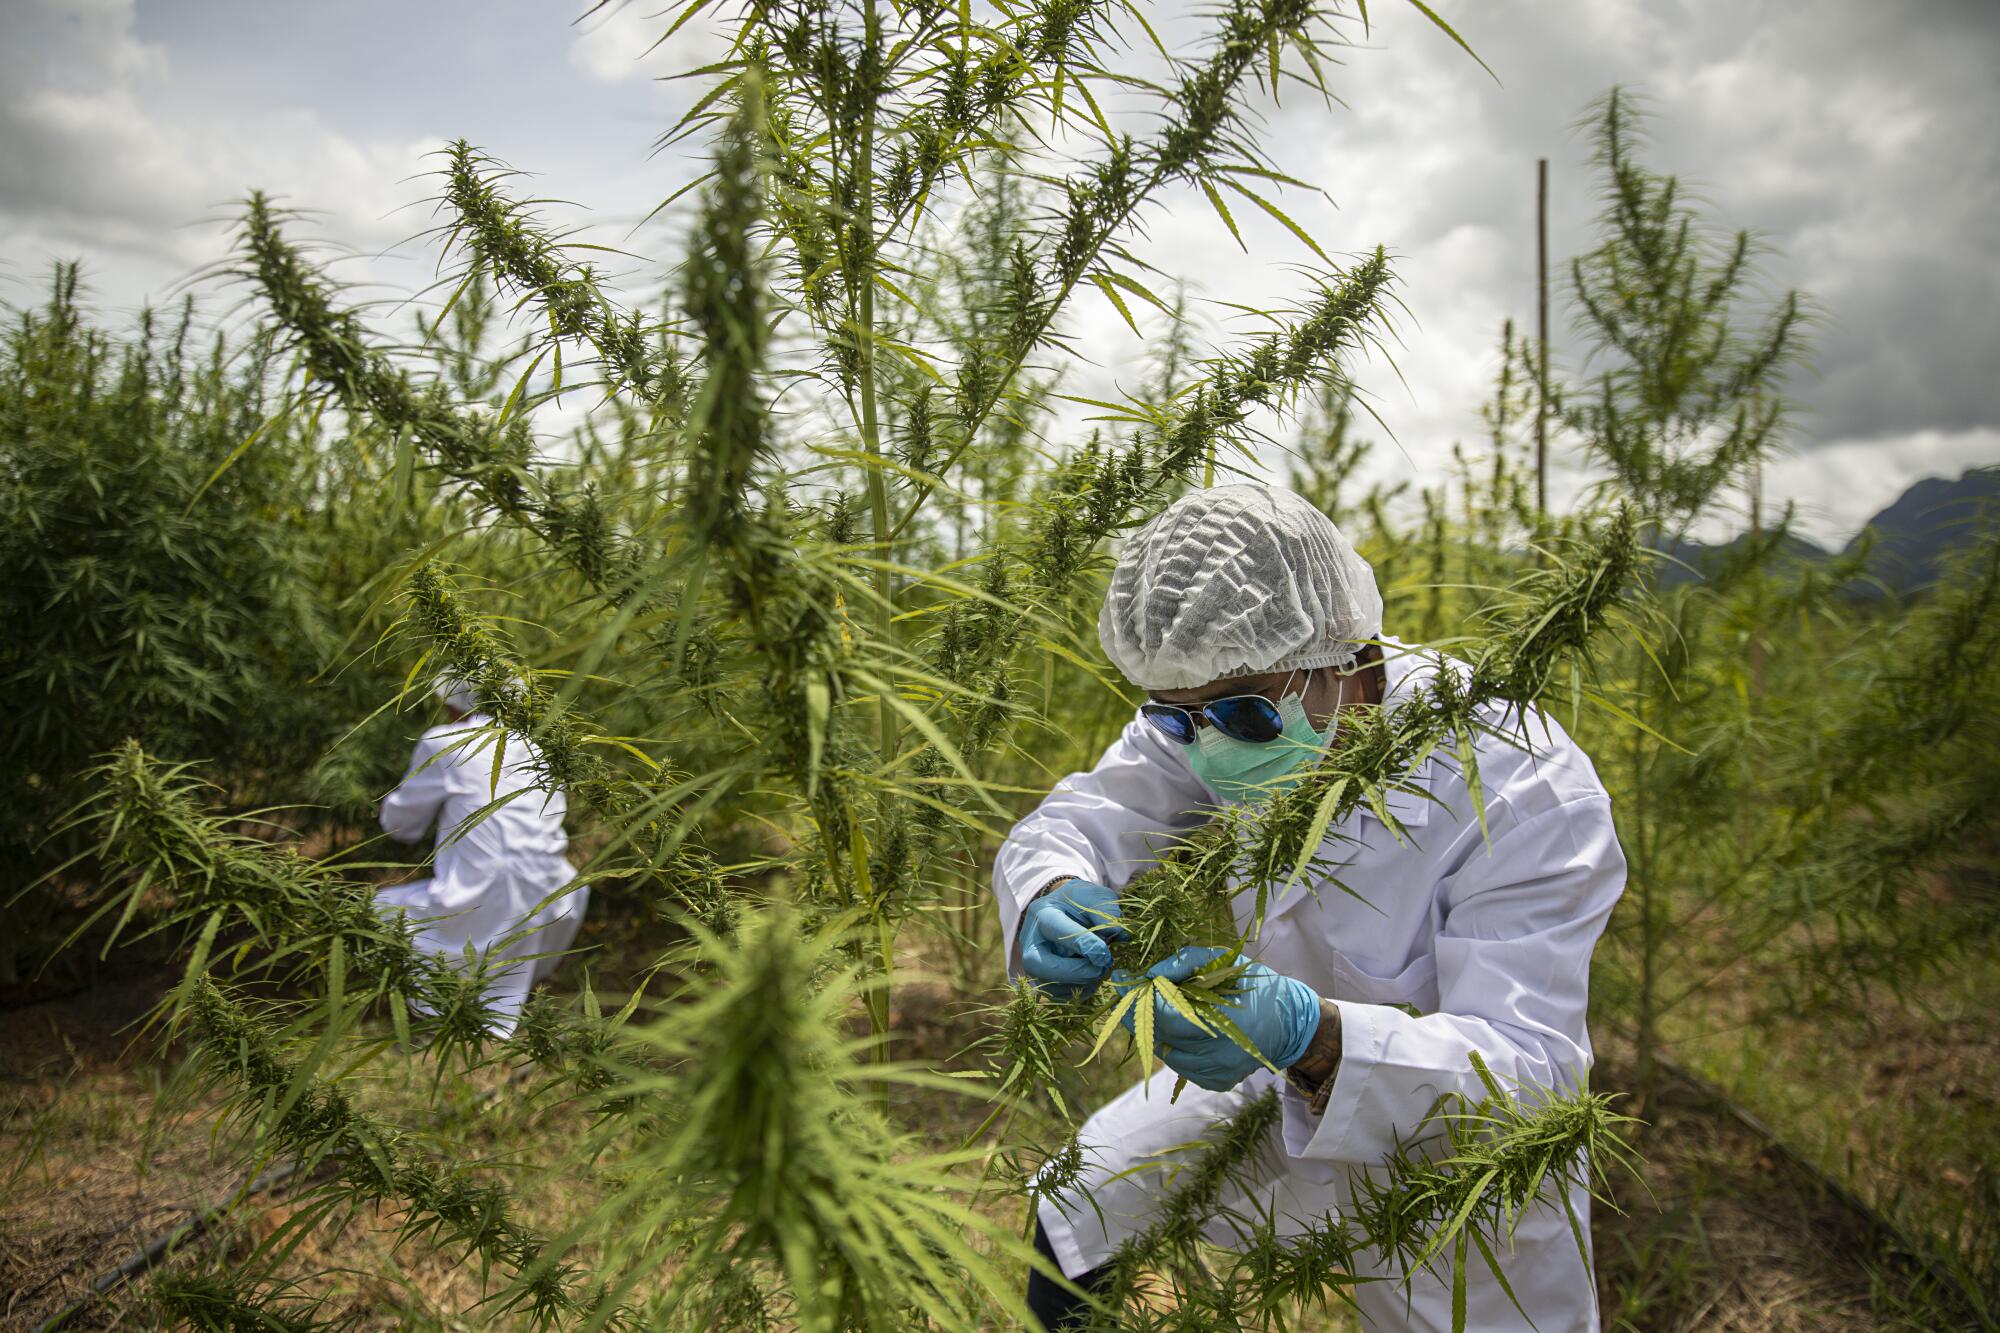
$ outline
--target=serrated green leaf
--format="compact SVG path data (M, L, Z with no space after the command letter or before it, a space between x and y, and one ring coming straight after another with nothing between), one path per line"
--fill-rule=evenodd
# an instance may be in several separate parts
M1280 223L1324 262L1332 267L1333 261L1313 238L1301 227L1273 203L1251 189L1232 179L1225 179L1225 184L1251 201Z
M1155 1006L1150 1001L1134 1009L1134 1043L1138 1051L1141 1064L1142 1078L1151 1078L1155 1053Z
M1247 246L1225 202L1208 177L1204 175L1200 181L1203 191L1216 212L1224 222L1230 233L1242 250L1247 254Z
M1457 32L1454 28L1423 0L1408 0L1411 4L1452 40L1484 70L1498 82L1497 75Z
M1103 1022L1093 1045L1080 1064L1087 1064L1096 1056L1113 1034L1121 1028L1121 1020L1137 1001L1139 996L1150 989L1149 983L1140 983L1127 992L1118 1002Z
M1123 299L1118 293L1114 285L1101 273L1091 274L1092 281L1113 305L1135 335L1140 335L1140 329Z
M1205 1031L1213 1033L1216 1029L1197 1011L1196 1003L1178 986L1168 978L1154 978L1153 982L1157 987L1161 996L1182 1016ZM1205 1000L1203 1006L1213 1009L1214 1000Z

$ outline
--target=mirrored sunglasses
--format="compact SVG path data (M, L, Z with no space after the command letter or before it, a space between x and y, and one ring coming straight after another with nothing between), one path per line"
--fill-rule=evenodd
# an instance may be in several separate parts
M1195 708L1150 701L1140 706L1140 715L1169 738L1183 745L1193 744L1202 718L1228 738L1253 743L1265 743L1277 738L1283 732L1283 721L1276 704L1261 695L1240 695L1209 701Z

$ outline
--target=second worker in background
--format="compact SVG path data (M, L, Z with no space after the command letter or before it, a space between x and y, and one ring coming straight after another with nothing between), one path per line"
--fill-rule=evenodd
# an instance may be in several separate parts
M495 1035L511 1035L532 985L553 972L583 920L590 896L566 858L566 798L561 790L544 790L535 771L532 742L508 733L497 771L493 746L502 734L462 684L444 677L434 687L448 720L427 730L417 742L405 778L381 803L380 824L392 838L412 843L436 826L432 877L380 890L376 901L385 911L404 910L422 948L452 959L464 960L468 950L485 964Z

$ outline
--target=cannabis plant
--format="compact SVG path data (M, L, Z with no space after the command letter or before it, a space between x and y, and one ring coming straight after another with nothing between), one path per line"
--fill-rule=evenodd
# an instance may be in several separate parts
M899 1059L893 1009L904 932L964 903L966 878L1009 817L1036 741L1079 716L1096 728L1122 706L1088 632L1109 541L1188 487L1218 480L1285 415L1348 390L1346 364L1375 338L1393 277L1382 249L1336 267L1272 197L1295 182L1258 144L1254 106L1284 86L1323 95L1344 13L1311 0L1227 0L1191 53L1166 52L1139 8L1069 0L998 10L814 0L744 7L669 143L706 139L701 178L666 204L689 221L662 310L626 305L590 246L562 233L487 151L454 143L437 177L447 297L431 328L491 295L524 331L486 371L389 346L265 196L246 201L230 271L255 291L290 376L274 421L339 412L469 516L464 529L393 560L368 592L398 620L372 649L413 693L440 671L468 684L496 735L532 738L536 778L565 791L593 834L584 878L654 905L688 938L611 1017L587 995L581 1019L538 1000L508 1044L488 1037L473 976L417 957L400 925L373 922L359 877L230 836L177 770L127 750L106 770L107 797L78 816L125 878L123 904L167 898L159 926L189 933L189 969L172 1011L227 1114L258 1149L327 1164L316 1207L389 1207L409 1236L472 1257L498 1276L498 1305L540 1323L961 1329L1021 1315L1012 1275L1027 1258L1013 1218L1035 1187L997 1164L1011 1141L940 1153L918 1142L897 1091L941 1081ZM1133 890L1133 965L1214 934L1233 874L1268 888L1314 868L1328 831L1442 750L1466 768L1493 716L1588 692L1588 664L1628 593L1634 523L1613 516L1493 601L1466 678L1445 675L1417 702L1356 724L1351 742L1261 819L1227 813ZM1339 1294L1343 1257L1365 1242L1417 1269L1494 1259L1512 1219L1557 1180L1594 1181L1617 1117L1587 1094L1528 1107L1497 1088L1481 1104L1440 1110L1444 1152L1393 1164L1378 1218L1327 1228L1304 1265L1249 1230L1243 1264L1272 1284L1247 1300L1268 1323ZM428 1158L344 1095L337 1050L373 1040L453 1073L496 1062L522 1066L598 1126L580 1166L600 1192L570 1233L544 1236L520 1222L504 1186ZM1197 359L1182 332L1185 306L1129 248L1152 212L1193 191L1235 232L1231 207L1256 209L1293 231L1323 263L1265 333ZM1153 380L1078 445L1037 441L1080 298L1169 328ZM987 1130L1059 1085L1079 1051L1076 1017L1023 998L1000 1011L1009 1051ZM537 411L561 397L600 405L567 457L543 447ZM1186 1264L1179 1231L1129 1256L1129 1269ZM1154 113L1144 135L1103 110L1111 92ZM248 1309L259 1293L221 1283L178 1291ZM246 982L277 976L293 989L287 1006L259 1000ZM1228 975L1189 988L1213 1024ZM708 16L696 0L673 11L669 33ZM1189 1321L1213 1305L1184 1286ZM1093 1016L1102 1047L1116 1013Z
M39 883L45 871L78 849L51 837L64 810L82 796L81 771L123 737L139 734L166 751L211 757L245 774L275 762L310 763L312 755L290 750L289 736L309 720L309 704L296 682L313 675L328 633L308 588L295 500L312 473L299 422L227 475L215 476L266 418L266 344L237 355L198 329L191 304L169 314L145 312L129 337L93 328L73 264L57 268L46 304L9 313L0 349L0 552L8 573L0 593L9 628L0 647L0 675L11 701L9 724L0 733L0 794L7 812L0 834L0 983L15 983L46 959L60 887Z
M1748 231L1718 232L1675 177L1656 172L1639 159L1644 123L1629 93L1615 89L1594 108L1594 159L1602 202L1598 246L1570 264L1570 288L1587 359L1576 383L1550 388L1559 421L1603 474L1602 488L1635 508L1656 550L1682 550L1692 525L1715 514L1785 442L1785 374L1803 355L1806 306L1798 292L1766 293L1754 267L1755 243ZM1715 829L1752 783L1743 743L1756 735L1731 703L1743 697L1707 663L1732 651L1717 641L1726 603L1780 550L1780 532L1745 548L1731 566L1669 587L1662 558L1649 565L1648 581L1658 618L1658 650L1632 648L1627 655L1623 704L1634 722L1593 752L1614 789L1629 794L1619 829L1630 869L1627 895L1610 937L1629 967L1623 978L1638 1035L1640 1090L1651 1090L1661 1015L1683 983L1670 981L1670 955L1691 933L1675 890L1697 904L1741 899L1748 865Z

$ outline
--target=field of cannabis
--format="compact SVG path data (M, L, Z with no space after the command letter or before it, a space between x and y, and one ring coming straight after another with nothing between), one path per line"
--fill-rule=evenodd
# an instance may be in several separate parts
M1246 476L1290 486L1351 535L1380 580L1386 632L1466 665L1357 715L1299 783L1264 803L1226 806L1122 890L1119 967L1135 976L1187 946L1255 946L1244 926L1372 818L1401 837L1421 776L1446 768L1473 791L1494 713L1559 718L1608 788L1629 876L1589 975L1597 1065L1565 1089L1512 1087L1483 1064L1357 1186L1368 1206L1285 1229L1244 1202L1280 1116L1272 1093L1175 1156L1159 1220L1117 1249L1090 1318L1115 1329L1351 1329L1358 1272L1428 1274L1454 1294L1506 1264L1515 1225L1582 1188L1596 1201L1586 1233L1603 1325L1626 1329L2000 1327L2000 802L2000 530L1967 525L1936 582L1906 594L1872 587L1861 556L1799 560L1782 511L1694 567L1674 554L1788 445L1788 376L1810 358L1811 301L1762 283L1750 240L1645 161L1644 121L1617 90L1589 109L1600 216L1593 248L1558 266L1557 298L1591 355L1568 368L1509 326L1481 440L1445 475L1364 488L1369 399L1351 372L1393 330L1395 237L1340 264L1282 211L1291 176L1258 137L1264 98L1330 92L1345 12L1305 0L1225 0L1187 49L1161 50L1141 8L1073 0L991 8L817 1L734 13L734 45L670 140L703 146L706 174L665 206L686 242L673 256L608 255L565 234L491 147L456 142L436 165L435 288L387 312L342 289L300 218L253 192L240 204L231 262L131 329L95 318L68 265L0 333L0 674L8 693L0 835L0 1321L13 1328L1019 1329L1038 1204L1081 1178L1076 1127L1152 1064L1152 999L1222 1022L1231 973L1056 998L1014 975L989 881L999 843L1061 776L1093 766L1144 701L1099 646L1098 612L1120 540L1175 499ZM510 764L567 798L568 861L591 906L549 981L501 1013L482 961L439 951L376 894L426 874L431 850L383 837L377 810L437 713L436 680L483 724L498 819ZM1194 336L1181 286L1128 248L1167 204L1278 219L1309 257L1292 304L1219 351ZM1145 380L1120 402L1065 397L1066 338L1080 302L1107 303L1155 349ZM1536 484L1536 433L1589 466L1595 485L1570 512L1550 513ZM604 273L637 264L663 288L639 300Z

